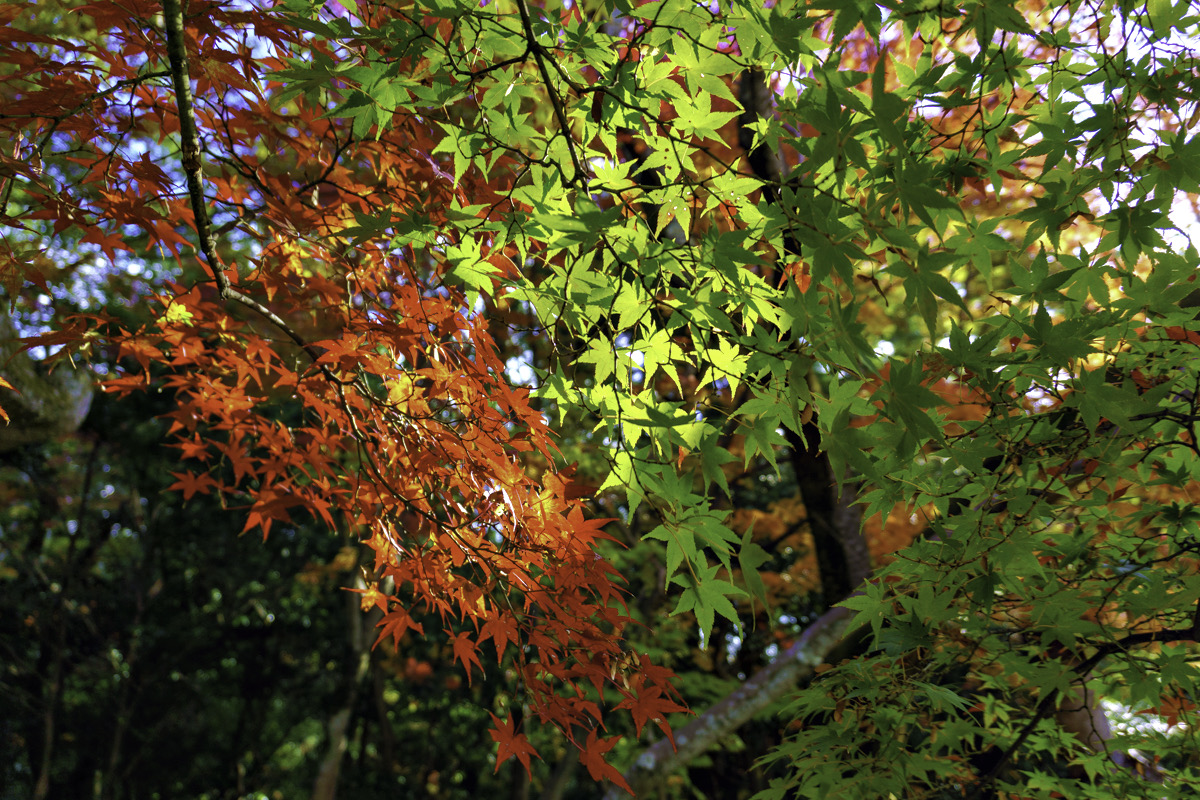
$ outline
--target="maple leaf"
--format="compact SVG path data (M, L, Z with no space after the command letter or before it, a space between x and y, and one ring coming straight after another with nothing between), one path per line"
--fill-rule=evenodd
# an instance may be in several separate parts
M0 388L4 388L17 391L11 383L2 376L0 376ZM0 418L2 418L6 424L11 420L7 412L0 405Z
M402 608L394 608L387 613L379 623L380 633L373 646L377 646L388 637L392 638L394 651L398 650L399 642L407 630L411 629L417 634L423 636L424 632L423 625L413 620L407 611Z
M208 443L201 440L198 434L194 434L192 439L186 439L179 442L177 446L179 447L183 458L195 459L203 461L208 461L211 457L211 452Z
M215 480L207 473L196 474L191 472L179 473L172 472L171 475L178 480L168 488L169 491L182 489L185 501L190 500L196 493L205 494L213 487L217 485Z
M603 739L598 738L597 731L592 729L585 744L580 750L580 760L587 768L593 780L609 779L628 793L633 794L632 790L621 774L611 765L604 760L604 756L620 739L619 735Z
M489 732L493 740L498 743L498 749L494 774L498 771L501 765L510 758L515 756L525 768L528 774L532 777L530 756L541 758L534 747L530 745L525 734L517 732L510 712L502 723L496 715L489 713L493 723L493 727Z
M670 699L658 685L644 688L635 696L628 696L614 707L614 709L628 709L634 721L636 733L639 737L646 721L654 721L667 737L673 742L674 738L673 732L665 720L667 714L688 711L687 707L679 704Z
M82 238L80 242L95 244L111 259L116 257L116 250L131 250L122 233L116 231L106 232L97 226L91 226Z
M256 527L261 527L263 531L263 536L265 540L274 521L291 522L287 509L302 502L291 495L283 495L271 490L261 490L252 506L242 533L246 532Z
M453 646L454 660L461 661L466 670L469 684L471 683L472 675L471 665L472 663L482 671L482 666L477 654L477 643L472 640L469 633L461 632L454 637Z
M378 586L370 586L365 589L348 589L346 590L361 594L360 603L361 607L364 611L369 609L373 606L386 613L388 609L388 596L379 590Z
M1168 727L1179 725L1181 721L1188 721L1189 712L1194 711L1196 707L1194 703L1182 695L1165 696L1158 707L1136 712L1140 715L1147 716L1157 715L1162 718Z
M497 651L497 659L502 659L507 646L511 642L515 644L518 643L518 634L515 621L510 615L492 618L483 624L478 641L482 642L488 638L492 638Z

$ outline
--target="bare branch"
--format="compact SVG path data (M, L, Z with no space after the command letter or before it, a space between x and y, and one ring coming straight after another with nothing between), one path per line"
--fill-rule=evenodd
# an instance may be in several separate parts
M661 740L645 750L624 777L638 795L654 796L649 789L708 750L804 681L811 679L817 669L842 640L852 615L848 609L837 607L823 613L789 648L738 688L685 726L674 732L674 749L670 740ZM604 800L620 800L630 796L615 786L610 786Z

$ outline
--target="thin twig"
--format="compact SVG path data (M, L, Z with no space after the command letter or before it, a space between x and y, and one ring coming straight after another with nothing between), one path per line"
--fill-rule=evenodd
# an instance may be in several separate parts
M1010 744L1002 750L995 748L983 754L986 763L968 800L979 800L984 797L1000 773L1043 720L1056 709L1064 692L1056 688L1049 691L1036 706L1030 718ZM1081 676L1087 676L1106 658L1117 653L1124 652L1132 647L1152 643L1164 643L1180 641L1197 641L1200 632L1194 619L1192 628L1149 631L1130 634L1119 640L1092 645L1098 648L1093 655L1071 667L1071 671ZM1196 614L1200 617L1200 606Z
M528 8L525 0L517 0L518 7L528 46L533 53L544 83L563 137L566 141L568 152L571 158L575 172L569 183L573 185L587 174L578 156L561 99L554 87L544 59L544 48L537 42L532 26Z

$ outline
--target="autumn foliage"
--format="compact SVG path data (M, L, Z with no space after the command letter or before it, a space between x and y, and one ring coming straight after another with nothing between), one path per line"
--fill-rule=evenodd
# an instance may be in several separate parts
M30 345L67 345L60 358L90 347L114 348L123 366L101 384L106 392L165 391L176 399L169 423L182 460L174 485L186 499L207 492L246 512L245 532L265 536L305 514L356 536L375 552L361 605L382 610L379 639L393 644L423 628L409 616L414 608L437 611L469 678L486 658L513 657L529 709L540 719L569 731L592 730L579 744L595 777L620 777L604 763L603 710L593 698L610 691L640 726L680 709L666 673L630 661L620 645L626 617L621 579L593 549L605 521L585 518L580 499L569 499L569 480L549 470L533 480L523 465L530 453L552 463L555 444L527 389L511 387L486 324L443 273L447 251L472 246L482 265L497 263L488 239L431 241L405 237L406 219L434 231L448 212L495 196L503 187L452 181L435 155L438 144L425 120L399 113L378 136L364 136L293 93L284 101L269 73L286 65L279 54L306 50L312 60L337 56L277 12L212 3L190 3L184 35L204 156L203 206L179 191L181 163L163 155L166 142L181 132L164 38L143 24L162 12L157 3L98 3L72 10L103 35L100 47L5 26L4 124L17 145L0 163L28 184L28 209L8 224L49 224L118 264L150 250L169 254L186 276L157 290L154 323L132 328L103 311L77 316ZM3 270L9 289L59 279L52 269L32 268L9 248ZM496 720L502 758L515 755L527 766L532 750L513 723ZM69 176L39 170L36 157L48 146L64 155ZM211 263L197 251L197 211L217 240ZM0 9L6 24L28 10L12 3ZM234 294L223 292L207 270L219 271Z
M114 398L164 394L178 496L237 511L242 535L271 537L313 524L344 536L349 557L304 573L313 584L358 567L355 592L397 674L421 684L434 668L401 647L434 638L473 688L484 673L512 688L487 714L498 758L539 770L529 721L549 724L595 779L642 790L787 697L792 723L767 732L761 798L839 795L871 797L1124 796L1153 789L1113 753L1138 750L1168 761L1171 745L1149 734L1118 741L1095 697L1176 722L1194 717L1197 578L1192 492L1200 485L1195 246L1180 245L1172 213L1198 204L1195 15L1190 4L981 3L627 2L207 2L112 0L59 9L0 5L0 207L0 280L42 368L97 356L100 386ZM688 722L675 668L703 673L690 688L712 706ZM635 760L617 729L660 738ZM1073 710L1100 720L1089 733L1069 719ZM622 777L609 756L636 762ZM1183 759L1176 785L1195 777Z

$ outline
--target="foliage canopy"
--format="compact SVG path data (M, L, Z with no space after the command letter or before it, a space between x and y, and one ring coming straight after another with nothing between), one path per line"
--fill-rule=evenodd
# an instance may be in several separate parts
M224 4L103 0L70 10L66 32L33 5L5 4L0 121L14 149L3 154L4 284L25 324L54 323L28 343L74 357L107 353L106 392L167 392L166 419L181 461L172 489L243 510L247 533L313 520L370 548L360 601L380 614L380 642L443 633L470 681L495 654L529 718L559 726L593 776L633 788L605 756L617 743L608 709L628 713L636 736L684 709L670 670L636 647L646 594L657 592L704 649L735 646L755 625L796 625L795 596L804 595L821 649L780 653L807 665L786 712L800 723L767 758L777 776L761 797L1186 796L1196 784L1194 747L1145 727L1110 732L1099 699L1181 723L1192 719L1200 604L1195 511L1200 381L1195 275L1200 258L1186 228L1200 194L1198 9L1179 2L762 3L739 0L590 3L521 0ZM784 483L799 502L781 534L764 532L747 494ZM500 755L530 767L537 753L512 713L492 715ZM807 549L815 581L781 589ZM1132 769L1134 750L1161 784Z

